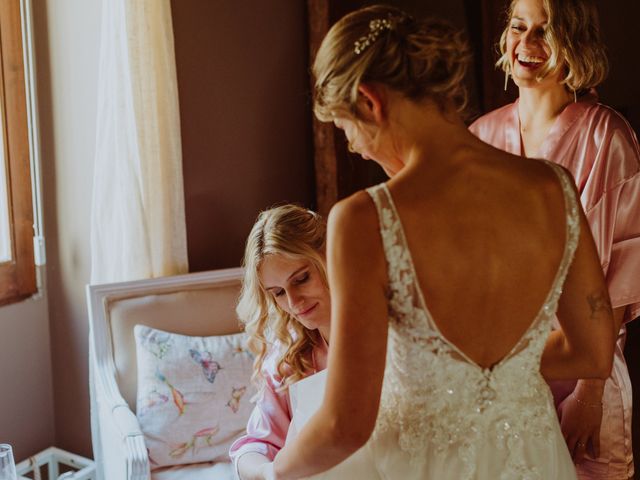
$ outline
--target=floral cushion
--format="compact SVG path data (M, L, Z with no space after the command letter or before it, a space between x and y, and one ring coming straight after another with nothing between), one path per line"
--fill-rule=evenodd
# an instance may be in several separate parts
M206 462L229 462L228 451L230 445L245 429L252 407L250 400L255 391L250 381L253 367L253 358L245 347L246 334L205 337L193 337L170 333L137 324L134 329L136 344L138 378L137 399L137 416L145 437L152 469L165 466Z

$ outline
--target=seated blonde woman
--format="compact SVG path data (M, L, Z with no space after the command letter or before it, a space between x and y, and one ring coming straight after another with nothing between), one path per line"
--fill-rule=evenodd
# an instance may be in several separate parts
M330 301L325 268L325 223L318 214L294 205L285 205L261 212L247 240L244 261L245 271L241 295L237 309L239 317L246 325L246 332L250 335L249 348L256 355L254 377L260 387L257 403L247 426L247 433L231 446L230 453L240 480L263 479L261 471L284 445L292 418L289 386L302 378L326 368L330 320Z

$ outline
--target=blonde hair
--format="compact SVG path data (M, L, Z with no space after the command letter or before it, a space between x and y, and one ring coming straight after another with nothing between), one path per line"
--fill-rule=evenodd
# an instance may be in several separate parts
M336 115L360 119L356 106L359 85L368 82L383 84L413 100L429 98L437 103L441 108L452 105L461 112L468 102L464 79L470 58L470 52L462 33L445 22L437 20L416 20L397 8L379 5L358 10L345 16L332 27L323 40L315 59L313 70L316 79L314 108L316 116L322 121L332 121Z
M580 92L595 87L604 81L608 73L608 63L605 47L601 39L598 14L595 4L592 0L543 0L543 6L548 19L544 37L551 51L551 55L544 69L540 72L539 80L560 67L566 68L566 74L562 81L570 90ZM510 74L509 56L506 50L506 42L515 6L519 0L512 0L507 11L507 23L499 42L499 49L501 56L495 65Z
M284 255L290 258L308 260L317 270L324 285L328 288L324 257L326 233L325 221L316 213L295 205L289 204L269 209L260 213L247 239L243 265L244 273L240 296L236 310L239 318L244 324L249 337L248 347L255 356L253 380L259 386L263 384L262 369L266 357L275 348L282 350L282 354L277 361L277 371L283 380L282 388L286 389L292 383L305 377L313 366L312 351L320 340L318 332L307 329L291 315L278 306L273 297L264 290L259 277L259 270L265 257L272 255Z

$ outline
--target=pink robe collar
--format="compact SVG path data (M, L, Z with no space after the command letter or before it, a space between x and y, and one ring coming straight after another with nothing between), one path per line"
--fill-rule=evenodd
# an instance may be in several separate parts
M539 150L535 153L534 157L539 158L549 158L552 151L558 144L566 133L580 117L581 117L594 105L598 103L598 96L594 88L579 98L578 102L569 103L555 120L544 141ZM523 154L519 113L519 97L512 105L509 121L515 128L507 129L505 135L506 151L519 156Z

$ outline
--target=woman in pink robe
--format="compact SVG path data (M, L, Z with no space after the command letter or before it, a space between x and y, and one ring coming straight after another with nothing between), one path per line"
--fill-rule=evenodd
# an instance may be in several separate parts
M238 472L238 461L245 453L256 453L265 457L272 462L279 450L284 446L293 416L292 408L288 389L281 390L284 385L284 379L277 371L277 355L273 355L263 364L262 375L266 383L258 398L254 409L247 425L246 434L235 441L230 448L230 456ZM328 350L326 342L323 341L312 350L313 366L312 373L324 370L327 366L327 358Z
M325 369L327 365L327 344L330 328L330 300L325 265L326 226L322 218L315 213L294 205L285 205L262 212L253 227L247 241L244 259L244 277L237 312L249 337L248 346L256 356L254 378L260 386L256 405L248 422L246 434L231 444L230 455L240 480L263 479L263 468L272 462L275 456L284 445L293 416L289 394L289 386L307 376Z
M625 324L640 315L640 150L636 136L626 120L614 110L599 103L595 88L606 76L607 62L599 36L597 12L591 1L548 2L553 12L546 11L542 0L513 0L510 9L509 22L500 41L502 56L498 64L519 88L519 99L478 119L470 128L475 135L489 144L512 153L554 161L573 173L597 247L615 314L624 321L619 334L611 376L606 382L578 380L574 383L552 384L564 434L577 466L579 477L583 479L627 479L633 477L631 417L631 384L623 353L626 335Z

